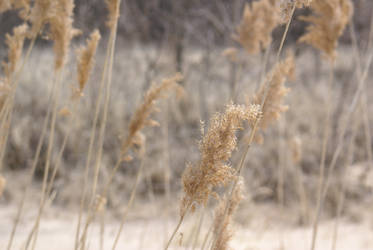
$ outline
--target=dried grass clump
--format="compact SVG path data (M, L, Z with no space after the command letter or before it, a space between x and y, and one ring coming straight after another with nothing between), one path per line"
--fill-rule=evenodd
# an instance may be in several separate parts
M32 24L31 31L30 30L31 37L36 37L41 30L44 25L48 20L51 16L55 15L56 11L54 3L58 1L44 0L35 0L34 4L30 12L28 19L31 23Z
M182 218L189 209L194 210L196 205L206 205L209 195L212 194L212 189L217 186L226 184L234 179L234 171L228 163L233 150L236 148L237 140L235 133L241 127L243 120L252 125L260 114L260 105L254 105L248 106L229 104L223 114L218 113L213 116L210 121L209 129L200 142L199 146L201 155L200 160L197 164L189 164L185 170L182 177L184 192L184 196L182 200L180 213Z
M99 31L95 30L96 31L92 32L89 39L87 39L87 43L86 47L81 47L83 48L78 49L77 54L78 58L77 59L77 77L79 86L77 90L76 91L78 96L82 96L83 91L86 84L88 80L95 61L95 56L98 44L101 37Z
M28 28L29 27L25 24L21 24L23 25L18 26L13 29L13 35L6 34L6 42L5 42L8 48L8 50L7 63L3 62L3 68L5 75L8 80L10 80L11 76L15 71L17 66L17 64L22 54L23 47L25 38L27 34Z
M265 81L268 84L263 84L259 90L254 97L253 103L261 105L264 100L262 111L262 117L260 121L259 127L264 130L275 121L279 118L280 114L284 112L289 108L282 103L284 98L290 90L289 88L285 87L284 82L289 78L293 78L294 76L295 66L293 54L289 54L286 59L277 63L272 71L270 72Z
M231 227L231 223L233 215L242 199L243 199L243 190L244 186L243 179L241 178L237 183L230 199L225 198L220 200L219 204L215 211L214 220L214 232L213 230L215 240L215 244L212 250L225 250L229 249L229 241L232 237L233 233Z
M5 178L0 175L0 197L1 197L5 188L6 182Z
M50 38L54 41L54 45L53 49L55 54L55 70L58 71L64 67L68 50L70 43L72 39L78 32L72 27L73 20L72 18L74 6L73 0L61 0L56 2L56 5L54 6L56 14L49 18L50 28Z
M302 16L301 19L307 22L311 23L311 25L307 27L307 33L298 40L301 42L305 42L325 53L330 60L334 60L336 55L335 50L338 44L338 40L352 16L353 10L353 5L350 0L312 0L311 7L315 14L312 16Z
M116 23L118 18L119 18L119 14L120 0L105 0L109 13L108 17L109 17L107 24L109 28L113 28L114 27Z
M121 155L124 160L131 160L131 156L127 155L129 149L130 149L134 146L142 147L144 142L144 137L141 131L145 126L157 126L158 122L149 118L150 114L158 110L155 105L157 100L165 96L166 92L171 89L176 89L180 94L182 91L181 87L177 84L182 80L182 74L177 74L170 78L165 79L158 85L154 85L149 89L145 95L143 103L137 108L130 122L128 130L128 136L124 141L121 148Z
M243 17L240 24L237 28L237 33L234 37L247 51L248 53L253 54L259 53L261 49L268 47L272 40L271 34L274 29L280 22L280 10L275 3L275 1L269 0L260 0L252 3L251 7L247 4L245 5L244 10Z
M25 18L30 9L30 0L1 0L0 3L0 13L13 9L21 9L20 14L19 12L20 17Z

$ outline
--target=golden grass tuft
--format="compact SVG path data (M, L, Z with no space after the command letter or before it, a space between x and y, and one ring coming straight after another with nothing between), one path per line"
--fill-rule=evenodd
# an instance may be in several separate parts
M215 211L214 218L214 232L213 230L215 240L215 244L212 250L225 250L229 249L229 241L232 237L233 233L231 228L231 224L233 215L242 199L243 199L243 191L244 185L242 176L240 179L234 189L232 195L230 199L226 198L220 200L219 204Z
M149 118L150 114L158 110L155 105L157 100L165 96L167 90L175 88L180 94L182 90L178 84L182 79L182 75L178 73L174 76L169 78L164 79L159 85L154 85L146 92L143 103L138 107L133 115L129 125L128 135L122 144L121 150L121 154L122 158L126 160L130 160L130 158L127 154L128 150L134 146L143 147L144 137L140 131L146 126L156 126L159 124L157 122Z
M307 27L307 33L300 38L299 41L307 43L325 53L325 54L330 60L334 60L336 55L335 51L338 44L338 40L352 16L353 12L353 3L349 0L312 0L311 7L314 13L314 16L302 16L301 19L312 24Z
M48 20L50 16L55 15L55 11L56 11L52 0L35 0L34 4L27 19L31 22L32 26L31 28L30 35L32 37L36 37L42 29L44 25Z
M289 88L285 87L285 81L289 78L293 78L294 76L295 66L293 54L289 54L285 60L279 62L275 65L273 70L268 74L264 85L263 83L259 91L255 95L253 101L256 104L261 105L264 101L262 109L262 117L260 121L259 127L264 130L281 116L279 115L284 112L289 108L283 104L283 100L290 90Z
M225 184L234 179L234 170L230 166L228 162L231 156L232 152L236 147L237 143L235 132L240 129L243 121L247 121L250 125L254 122L260 114L260 109L259 105L255 105L247 106L230 104L226 106L226 109L223 114L217 113L211 118L209 127L207 132L203 137L199 144L200 152L200 161L196 164L188 164L184 172L182 177L184 193L181 204L180 214L182 218L189 209L194 210L197 205L206 205L208 199L214 187Z
M1 0L0 3L0 13L13 9L19 9L21 10L19 13L20 17L25 18L27 15L30 9L30 0Z
M90 74L95 62L95 56L98 44L101 37L99 32L100 31L96 30L95 31L91 33L90 37L87 41L86 47L81 47L77 52L77 63L78 61L77 68L77 77L79 86L75 93L79 96L82 96L83 91L86 84L89 78Z
M115 24L116 24L117 20L119 17L119 13L120 13L119 9L120 5L120 0L105 0L109 12L107 24L110 29L112 29Z
M241 22L236 29L237 33L233 38L240 43L243 48L245 48L248 53L253 54L260 52L260 50L268 47L272 40L272 32L277 26L280 22L280 14L279 9L275 3L271 0L260 0L252 3L251 7L247 4L245 5L244 10L243 16Z
M0 197L1 197L5 188L6 182L5 178L0 175Z
M50 38L54 41L54 45L53 49L55 54L55 70L57 71L62 69L66 62L66 59L71 40L74 36L78 34L78 31L74 29L72 25L73 21L72 17L73 13L74 5L73 0L60 0L55 3L54 10L56 14L50 17L48 21L50 24Z
M10 79L12 75L16 70L17 64L19 60L21 57L25 38L28 30L28 26L25 24L21 24L23 25L18 26L13 29L13 35L6 34L6 44L8 48L8 53L7 57L8 59L7 63L3 62L3 68L6 78Z

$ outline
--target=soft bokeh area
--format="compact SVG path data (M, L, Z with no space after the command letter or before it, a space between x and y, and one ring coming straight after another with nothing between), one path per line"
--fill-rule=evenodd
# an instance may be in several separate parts
M54 0L0 0L0 59L2 63L0 76L0 249L44 250L133 249L250 249L369 250L373 244L373 170L373 72L371 67L373 55L373 2L366 0L218 0L212 1L190 0ZM91 35L97 29L100 35Z

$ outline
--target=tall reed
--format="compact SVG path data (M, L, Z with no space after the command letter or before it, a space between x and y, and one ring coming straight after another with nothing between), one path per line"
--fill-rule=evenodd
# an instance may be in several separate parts
M95 138L96 138L96 129L99 116L102 99L104 96L104 110L102 116L103 121L100 128L98 142L98 152L94 168L94 174L92 186L92 195L89 204L90 207L92 207L96 197L96 191L102 154L103 143L105 132L110 96L112 77L112 71L114 59L114 55L118 21L120 12L120 0L105 0L108 10L108 20L107 24L110 30L110 34L104 62L104 66L99 87L99 93L96 104L95 110L95 114L91 131L85 168L83 188L81 195L81 200L76 232L75 245L75 249L78 249L81 223L83 211L87 194L89 168L91 161ZM83 237L82 246L83 250L85 246L85 237ZM88 230L89 222L88 224L88 217L86 225ZM84 231L82 235L86 235Z
M312 237L311 250L315 249L319 218L323 201L322 194L325 187L325 162L330 126L331 108L332 86L334 75L334 62L336 55L336 50L339 38L342 34L347 24L351 19L353 6L350 0L334 0L330 1L312 0L311 7L315 14L311 16L301 17L301 19L312 24L307 27L307 33L298 40L301 42L305 42L309 44L323 52L325 57L330 61L330 76L327 101L327 114L325 119L323 140L322 147L322 154L320 164L320 179L318 199L315 218L314 220Z
M230 167L229 162L231 155L237 144L236 131L241 128L242 121L245 121L252 125L260 114L258 105L245 106L232 104L227 104L224 114L217 113L211 118L209 127L206 133L201 140L199 144L200 154L200 160L194 164L188 164L183 174L182 181L183 182L184 196L181 201L180 214L179 221L165 248L167 250L183 221L186 215L189 211L193 212L197 205L201 205L206 206L208 197L218 195L213 192L213 188L219 186L228 184L234 177L234 170Z

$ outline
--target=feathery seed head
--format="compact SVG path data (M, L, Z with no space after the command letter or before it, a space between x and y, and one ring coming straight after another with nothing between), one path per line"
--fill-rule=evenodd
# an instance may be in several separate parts
M140 147L142 146L144 141L144 137L141 132L142 129L147 126L156 126L159 124L157 122L149 118L150 115L157 110L155 105L157 100L165 96L167 91L171 89L175 89L180 93L182 90L178 84L182 79L182 74L177 74L170 78L165 79L158 85L152 85L145 95L143 103L138 107L133 115L129 124L128 134L122 145L121 152L122 157L124 160L129 159L127 154L129 149L136 145Z
M240 24L236 29L237 33L234 37L235 41L236 40L246 49L248 53L253 54L258 53L261 49L265 49L271 43L272 39L271 34L274 29L280 22L280 14L278 6L273 1L269 0L261 0L252 3L251 7L247 4L245 5L244 10L243 16Z
M19 16L23 19L25 20L30 10L30 0L1 0L0 3L0 13L13 9L20 9Z
M325 53L328 59L332 61L335 59L336 53L335 51L338 44L338 40L352 16L353 10L353 5L350 0L313 0L311 3L311 7L314 13L314 16L302 16L301 19L312 24L307 27L307 33L300 38L299 41L307 43Z
M50 23L50 37L54 42L55 64L55 70L58 71L63 68L65 64L69 46L72 39L75 35L80 34L77 30L72 27L73 20L72 18L74 6L73 0L60 0L56 2L55 10L56 14L48 18L48 22Z
M77 77L79 86L77 90L76 91L77 96L82 96L83 91L86 84L88 80L95 61L94 59L99 41L101 37L99 32L100 31L96 30L95 31L91 33L90 37L87 41L86 47L81 47L83 48L78 49L77 54L78 58L77 59Z
M27 33L28 27L26 24L21 24L23 25L18 26L13 29L13 35L6 34L6 44L8 48L8 62L6 63L3 62L3 66L5 74L5 75L9 80L11 76L15 71L17 66L17 64L22 54L23 47L25 38Z
M261 87L254 97L254 103L262 106L262 117L260 121L259 127L264 130L272 123L277 120L282 112L285 112L288 108L288 106L282 104L284 97L286 96L290 89L286 88L284 84L287 78L293 78L295 69L294 58L291 53L285 60L280 62L276 64L273 70L267 75L266 82Z
M56 11L55 6L57 1L45 0L35 0L34 4L30 12L28 19L31 23L32 25L30 33L30 36L33 37L37 36L41 31L43 27L50 17L56 15Z
M110 29L112 29L117 22L119 16L120 0L105 0L109 12L107 24Z
M213 116L210 121L209 127L199 144L200 154L200 160L195 164L188 164L183 174L182 181L183 182L184 196L181 202L181 207L180 214L183 216L190 207L194 211L196 205L206 205L209 195L213 194L213 188L217 186L224 185L234 179L234 170L230 167L228 162L234 149L235 149L237 144L236 131L241 128L242 122L246 120L249 124L253 124L260 114L260 109L259 105L252 105L248 107L243 105L228 104L223 114L218 113Z

